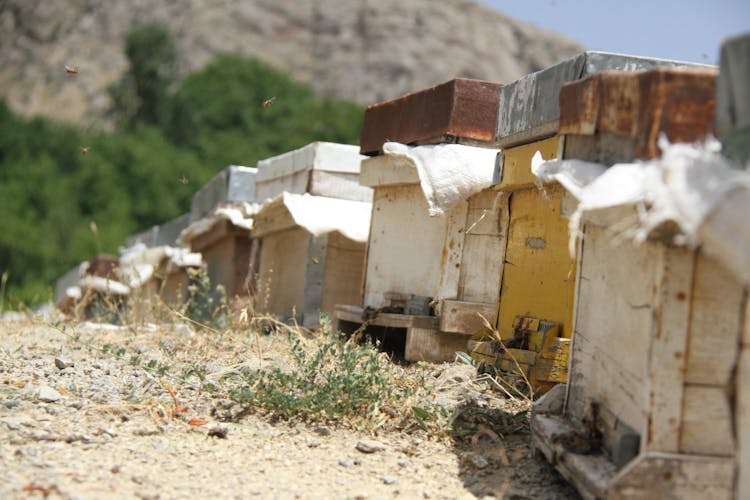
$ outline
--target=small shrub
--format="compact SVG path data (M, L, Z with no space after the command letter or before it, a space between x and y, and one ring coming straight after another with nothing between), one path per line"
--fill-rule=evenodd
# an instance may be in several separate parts
M389 375L390 363L370 344L361 345L344 339L325 325L319 337L310 345L297 336L290 338L292 346L291 350L294 366L284 369L278 367L268 370L254 370L244 372L244 386L230 391L230 397L238 402L269 413L273 416L289 420L336 420L357 416L373 417L380 405L405 395L405 391L393 387Z
M220 324L225 319L224 317L227 310L227 297L225 289L222 285L218 285L213 289L207 272L204 268L188 269L190 285L188 287L188 298L185 315L190 319L197 324L203 324L209 326L225 326Z

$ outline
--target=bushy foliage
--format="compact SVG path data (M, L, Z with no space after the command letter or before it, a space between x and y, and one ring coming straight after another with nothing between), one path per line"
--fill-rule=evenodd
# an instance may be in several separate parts
M244 386L230 391L230 397L236 401L284 420L337 420L347 417L371 417L380 405L408 395L406 389L393 385L387 368L390 364L373 344L361 344L343 339L340 335L330 331L329 325L324 324L320 337L313 342L304 343L298 336L291 339L293 364L286 369L277 367L270 369L244 371Z
M134 29L127 35L125 53L129 62L129 69L122 80L111 87L110 92L115 104L115 111L124 125L143 123L158 125L163 124L171 112L169 96L169 91L176 78L176 68L177 52L174 42L166 28L158 24L148 24Z
M128 235L166 221L189 210L192 193L228 164L253 165L259 160L318 140L357 143L364 109L359 105L316 97L311 90L284 73L256 60L225 54L179 83L173 82L174 45L165 29L152 25L132 31L126 43L131 68L113 93L121 127L113 133L86 131L40 118L28 119L17 116L0 99L0 209L4 225L0 235L0 275L7 270L10 304L48 301L55 279L81 261L92 258L98 252L115 253ZM91 221L97 222L98 234L91 233Z

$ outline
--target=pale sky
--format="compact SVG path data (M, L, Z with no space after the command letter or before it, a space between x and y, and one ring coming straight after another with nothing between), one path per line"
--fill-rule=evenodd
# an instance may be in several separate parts
M517 19L566 35L589 49L712 64L717 64L721 40L728 37L750 32L750 0L716 0L712 1L686 0L478 0L497 10Z

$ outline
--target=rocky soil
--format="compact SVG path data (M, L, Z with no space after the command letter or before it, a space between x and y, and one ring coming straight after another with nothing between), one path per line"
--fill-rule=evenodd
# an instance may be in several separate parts
M388 430L349 423L292 423L272 420L247 408L240 408L227 399L220 380L243 366L284 366L289 362L285 343L276 337L241 333L196 332L187 326L129 328L106 325L55 325L26 321L0 323L0 498L8 498L304 498L576 498L574 491L543 461L530 452L528 435L519 427L478 424L462 440L423 431L411 424ZM435 397L475 406L477 411L492 405L497 397L471 391L472 368L465 364L421 365L412 368L429 374Z

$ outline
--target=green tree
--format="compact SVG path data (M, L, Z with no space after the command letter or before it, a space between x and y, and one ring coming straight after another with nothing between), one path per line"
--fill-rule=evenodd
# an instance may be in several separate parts
M286 73L256 59L226 54L218 57L203 69L188 76L181 84L173 97L175 112L165 130L166 135L177 144L195 150L206 162L223 166L229 163L254 165L258 160L294 149L316 140L358 143L364 109L361 105L315 96L309 86L296 82Z
M169 92L175 81L177 53L173 39L166 28L158 24L147 24L134 29L127 35L125 52L129 62L129 68L121 81L111 87L110 92L113 100L115 113L120 117L124 124L144 123L158 125L165 123L171 110Z
M81 261L93 258L97 252L115 253L129 235L187 212L193 193L227 164L255 165L259 160L294 149L316 140L357 143L364 109L359 105L316 96L308 86L296 82L287 74L260 61L233 55L222 55L178 84L174 83L174 46L167 31L155 24L134 29L128 36L126 49L131 65L127 76L113 91L123 127L112 133L82 131L44 119L28 119L17 116L0 99L0 212L3 218L3 229L0 233L0 273L9 272L8 289L16 301L31 303L47 300L55 279ZM92 234L91 221L97 223L97 235Z

